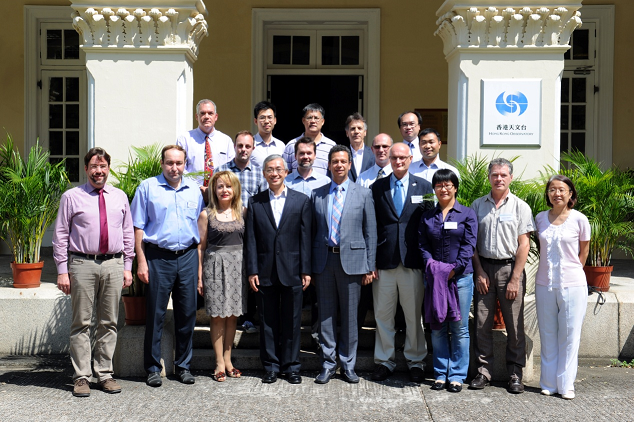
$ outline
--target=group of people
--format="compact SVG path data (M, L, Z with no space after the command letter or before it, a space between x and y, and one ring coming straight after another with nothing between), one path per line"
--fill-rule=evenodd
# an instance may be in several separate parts
M261 102L253 108L257 135L241 130L233 140L215 128L218 115L215 103L202 99L195 108L198 126L161 150L161 174L141 182L130 207L123 192L106 184L111 158L102 148L91 148L84 159L88 182L63 194L53 240L59 290L70 295L73 310L70 353L74 371L74 396L89 396L93 370L102 391L118 394L122 388L113 378L112 357L116 343L118 306L122 287L130 286L135 250L138 278L147 285L147 317L143 360L149 386L161 386L161 340L169 298L173 303L175 334L175 371L182 383L195 384L190 368L198 294L202 296L210 325L216 364L212 377L219 382L242 376L232 363L231 354L238 318L256 303L260 322L260 357L265 372L262 383L275 383L280 376L292 384L301 383L299 354L303 297L308 288L316 289L316 323L322 367L314 382L326 385L334 376L339 365L341 377L350 384L360 382L355 370L358 338L369 304L373 304L376 327L373 381L385 381L395 371L395 317L399 304L405 317L405 354L411 382L423 382L427 350L423 318L432 330L434 389L460 393L469 368L469 314L474 297L478 373L469 386L481 390L491 381L493 360L492 328L498 300L508 332L506 359L509 393L523 393L522 374L526 358L523 311L526 282L524 268L529 252L531 232L538 230L541 256L536 283L536 301L542 348L542 394L573 398L580 333L586 306L584 266L591 231L586 217L572 209L577 199L571 180L557 174L548 181L545 194L551 210L539 214L534 221L529 206L508 190L513 177L513 163L500 157L491 161L488 170L491 192L466 208L456 200L460 182L458 170L438 158L442 143L436 130L421 129L422 117L413 110L400 115L397 122L404 141L396 143L384 132L374 137L371 148L365 146L367 123L359 113L352 114L344 124L351 147L336 144L321 133L326 111L318 104L308 104L303 111L304 133L286 144L271 135L277 119L274 104ZM93 365L91 359L90 330L94 304L97 316Z

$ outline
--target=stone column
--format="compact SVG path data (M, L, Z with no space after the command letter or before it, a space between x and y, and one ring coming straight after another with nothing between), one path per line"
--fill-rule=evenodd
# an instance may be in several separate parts
M489 157L501 156L507 158L518 156L514 173L525 179L536 176L545 164L559 169L560 143L560 100L561 78L564 67L564 53L568 50L571 33L581 24L580 14L581 0L521 0L501 2L490 0L446 0L437 12L437 34L443 40L446 59L449 65L448 126L448 156L459 160L474 154Z
M178 134L191 128L193 120L193 64L196 60L201 39L207 35L206 9L202 0L139 0L130 8L130 2L118 0L90 0L86 2L71 0L74 11L72 17L74 27L82 38L82 49L85 53L88 85L88 147L101 146L112 155L114 168L121 162L127 162L130 146L140 146L158 142L164 145L174 143Z

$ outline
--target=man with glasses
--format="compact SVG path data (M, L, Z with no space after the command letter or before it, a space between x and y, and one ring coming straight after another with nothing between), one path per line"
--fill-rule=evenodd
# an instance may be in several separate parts
M378 239L376 268L378 273L373 285L374 310L376 322L376 330L374 358L376 366L371 378L376 381L384 381L395 371L395 316L398 302L402 306L405 318L406 330L406 338L403 352L407 362L410 380L419 383L424 380L424 360L427 355L427 348L422 320L422 304L424 294L422 260L419 255L418 242L418 228L423 212L433 207L433 203L422 198L433 191L431 184L425 180L412 175L408 172L412 159L410 147L404 143L396 143L390 148L389 156L393 174L375 182L371 187L376 212Z
M286 160L290 172L299 166L295 156L294 146L297 140L302 137L308 137L314 140L317 148L316 158L313 167L314 171L326 176L328 168L328 154L331 148L337 144L334 141L326 137L321 131L325 121L325 111L322 106L316 103L312 103L304 107L302 120L305 130L303 134L288 142L282 157Z
M477 245L473 260L475 291L476 335L475 352L479 362L478 374L471 382L470 389L483 389L491 380L493 364L493 339L492 334L496 304L498 299L507 331L506 365L509 381L507 389L509 393L519 394L525 390L522 381L523 369L526 362L526 342L524 328L524 297L526 286L526 280L524 269L530 247L530 233L535 230L531 209L526 203L510 192L509 187L513 177L513 164L504 158L496 158L490 162L488 170L491 193L475 200L471 206L476 213L478 221L478 234Z
M381 133L374 138L371 148L375 158L375 164L365 171L360 174L356 182L362 186L370 188L373 183L377 180L390 175L392 171L389 160L389 150L393 143L392 137L384 133Z
M299 353L300 345L302 302L302 292L309 286L311 279L311 235L312 209L308 196L287 187L283 181L288 172L285 160L279 154L267 156L263 164L264 176L268 183L269 189L254 196L249 199L245 223L244 246L244 260L250 286L257 296L261 323L260 334L260 356L265 372L262 383L275 383L279 374L292 384L301 384Z
M418 135L422 124L422 117L418 111L406 111L399 116L398 121L399 129L403 138L403 142L409 147L413 158L412 162L420 161L422 157L420 152Z
M276 124L276 107L271 103L267 101L260 101L254 108L254 123L257 125L258 131L254 138L255 145L251 157L252 162L261 167L266 157L273 154L283 154L285 147L285 143L273 136L272 132Z
M419 135L420 150L422 159L413 163L410 168L410 173L422 178L431 183L433 176L438 169L449 169L458 177L460 177L458 170L454 167L446 163L439 158L439 153L442 143L438 132L431 128L425 128Z

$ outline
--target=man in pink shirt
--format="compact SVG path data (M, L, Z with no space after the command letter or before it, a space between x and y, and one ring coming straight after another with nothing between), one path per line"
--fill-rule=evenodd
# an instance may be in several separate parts
M53 237L54 259L58 270L57 286L63 293L71 295L72 317L70 340L70 356L74 371L74 385L73 396L86 397L90 395L90 382L94 373L98 379L98 387L107 393L120 393L121 387L113 378L112 356L115 350L117 335L117 323L121 290L132 283L132 263L134 256L134 232L128 199L124 192L106 184L109 173L110 157L103 148L91 148L85 156L85 170L88 182L65 192L61 199ZM97 324L95 335L94 362L91 368L91 351L90 330L94 307L96 308Z

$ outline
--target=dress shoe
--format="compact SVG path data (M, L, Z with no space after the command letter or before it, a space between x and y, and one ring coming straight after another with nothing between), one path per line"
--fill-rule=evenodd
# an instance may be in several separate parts
M79 378L78 379L74 381L73 396L78 397L89 397L90 395L90 385L86 378Z
M290 384L300 384L302 383L302 379L299 373L300 372L291 372L287 373L283 373L281 376L285 378Z
M390 377L392 374L392 372L387 366L380 364L378 365L377 365L372 375L372 380L375 381L383 381Z
M445 381L438 380L437 379L431 387L431 390L439 391L444 389L446 384Z
M357 383L359 382L359 378L357 374L356 374L354 370L342 370L341 375L343 380L349 383Z
M471 382L469 387L472 389L476 389L479 390L484 389L488 384L489 386L489 381L483 374L479 373Z
M276 382L277 380L277 373L273 371L267 371L262 379L262 383L271 384Z
M185 369L181 370L178 374L180 381L184 384L194 384L195 382L195 377L191 374L189 370Z
M162 384L162 380L159 372L153 372L149 374L148 375L147 380L146 382L148 386L155 387L160 387Z
M548 390L544 389L541 390L541 395L550 396L552 396L554 393Z
M330 369L326 368L324 368L316 378L314 383L321 384L325 384L329 382L331 378L335 375L335 368Z
M409 374L409 378L411 382L420 383L424 381L424 370L418 367L412 367L410 370Z
M109 378L99 382L99 386L102 390L103 391L110 394L120 393L121 391L121 387L113 378Z
M458 393L462 391L462 384L460 383L450 383L448 387L447 386L447 391L454 393Z
M571 400L575 398L575 395L574 391L569 391L561 395L562 398L567 400Z
M524 386L518 376L513 375L509 381L507 391L510 393L515 394L519 394L524 392Z

